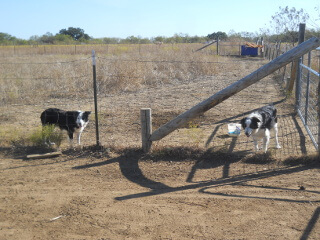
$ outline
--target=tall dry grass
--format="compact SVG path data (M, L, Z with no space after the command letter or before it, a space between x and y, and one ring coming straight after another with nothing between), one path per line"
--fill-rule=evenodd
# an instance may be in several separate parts
M211 46L203 52L193 52L202 45L196 44L165 44L160 46L149 44L145 45L117 45L91 46L92 48L96 47L97 65L97 77L99 94L105 94L123 91L134 91L144 86L155 86L180 81L190 81L202 76L214 75L219 71L223 71L227 68L232 68L232 64L224 64L230 60L211 54L216 46ZM45 99L52 98L57 98L79 97L84 94L92 94L92 68L91 53L88 46L77 46L77 52L87 52L87 54L75 54L66 50L66 46L51 46L51 55L47 49L46 54L22 52L19 55L17 49L12 56L5 56L0 59L0 104L22 103L28 103L32 104ZM13 51L11 47L0 47L0 55L6 55L8 51Z

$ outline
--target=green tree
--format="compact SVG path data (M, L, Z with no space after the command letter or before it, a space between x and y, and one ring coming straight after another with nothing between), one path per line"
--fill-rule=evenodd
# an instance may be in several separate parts
M48 44L54 44L54 42L55 38L53 34L49 32L47 32L47 33L43 35L39 38L39 42L41 43Z
M161 36L157 36L157 37L151 39L153 43L154 42L165 42L165 37Z
M132 36L130 36L125 39L121 41L121 43L128 44L138 44L140 42L140 38L138 37Z
M225 32L217 31L219 32L215 32L211 34L208 34L207 37L212 40L217 40L219 37L219 40L226 40L228 37L226 33Z
M17 38L13 36L12 36L9 34L0 32L0 44L11 44L16 41L17 41Z
M69 35L60 34L56 34L54 37L54 42L57 44L61 43L64 44L70 44L74 42L73 38Z
M70 27L67 29L61 29L59 32L59 34L68 35L72 37L73 39L77 41L80 40L84 39L85 40L90 40L90 36L87 34L85 34L84 30L80 28L76 28Z

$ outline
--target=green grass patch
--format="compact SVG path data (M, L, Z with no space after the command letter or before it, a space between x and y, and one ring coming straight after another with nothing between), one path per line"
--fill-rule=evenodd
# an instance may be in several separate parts
M29 140L31 144L31 145L35 146L44 147L48 146L48 143L54 143L55 147L60 147L61 143L62 143L63 137L62 132L53 125L46 125L46 126L39 128L32 132L30 136L29 135Z

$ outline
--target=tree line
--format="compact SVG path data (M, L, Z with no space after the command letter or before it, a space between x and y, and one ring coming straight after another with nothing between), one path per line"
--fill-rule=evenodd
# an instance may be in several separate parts
M33 36L28 40L20 39L5 33L0 32L0 45L44 45L42 44L57 45L82 44L139 44L164 43L204 43L215 40L219 37L219 40L226 41L238 41L241 39L242 41L255 42L262 36L270 42L276 42L280 41L289 43L298 41L298 31L292 31L284 33L274 34L270 35L245 32L236 33L231 31L229 34L220 31L209 34L206 36L190 36L187 34L175 34L174 36L170 37L159 36L151 38L143 38L139 36L130 36L126 38L111 38L107 37L103 38L81 37L76 39L69 35L59 33L54 35L50 33L47 33L41 36ZM306 31L306 40L313 36L320 37L320 31L312 29Z
M309 19L309 15L303 9L289 8L288 6L283 8L279 6L279 12L277 12L271 17L270 28L265 27L260 29L259 33L245 32L236 33L235 31L231 30L228 34L221 31L210 33L206 36L191 36L187 34L180 33L170 37L160 36L149 38L145 38L138 36L130 36L126 38L112 38L108 37L102 38L94 38L89 36L83 29L79 28L70 27L67 29L61 29L57 34L47 33L41 36L32 36L27 40L14 37L9 34L0 32L0 45L27 45L50 44L138 44L161 43L203 43L214 40L239 40L252 42L256 42L261 37L262 37L269 42L287 42L294 43L298 41L298 33L299 23L304 23ZM320 37L320 27L316 25L313 29L307 29L305 35L307 39L313 36Z
M162 43L204 43L212 40L216 40L217 36L221 40L225 40L236 37L245 37L249 42L257 38L254 34L249 35L248 33L232 33L228 35L224 32L218 32L209 34L206 36L191 36L187 34L180 33L174 35L170 37L160 36L149 38L145 38L138 36L130 36L126 38L112 38L108 37L102 38L96 38L90 37L82 28L77 28L69 27L68 29L64 29L60 30L58 34L47 33L41 36L32 36L27 40L17 38L6 33L0 33L0 45L27 45L50 44L117 44L139 44Z

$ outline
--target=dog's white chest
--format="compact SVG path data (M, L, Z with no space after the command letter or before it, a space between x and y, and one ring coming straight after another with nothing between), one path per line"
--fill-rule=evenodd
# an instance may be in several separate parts
M252 137L257 140L261 139L262 138L270 136L270 133L268 129L257 129L257 130L253 132Z

